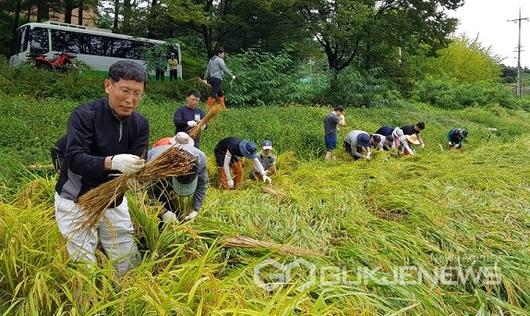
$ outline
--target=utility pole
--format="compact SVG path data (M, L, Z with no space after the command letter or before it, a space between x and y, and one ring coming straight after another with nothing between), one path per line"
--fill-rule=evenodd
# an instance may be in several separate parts
M315 63L310 57L308 62L309 66L309 70L310 74L309 79L311 85L312 83L312 67Z
M517 22L519 31L518 34L517 58L517 95L522 97L523 87L521 75L521 68L520 57L522 49L521 42L521 22L524 21L529 21L530 19L528 18L522 18L521 15L521 8L519 8L519 18L517 19L507 20L510 22Z

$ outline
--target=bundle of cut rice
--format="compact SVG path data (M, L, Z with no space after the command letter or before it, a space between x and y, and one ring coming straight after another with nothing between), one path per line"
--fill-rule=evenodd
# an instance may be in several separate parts
M196 158L177 146L173 146L161 154L155 159L147 163L141 171L133 175L121 175L116 178L90 190L81 196L77 202L83 211L83 216L81 221L77 226L83 230L88 230L96 226L99 222L102 215L105 211L114 201L125 193L127 189L127 183L133 180L141 184L163 179L168 177L185 175L190 173L196 163Z
M222 110L225 106L224 101L224 99L220 99L208 112L203 119L201 119L197 125L191 129L188 133L191 137L195 139L196 138L200 135L206 125L210 123Z
M272 250L277 251L281 254L285 255L304 256L321 256L321 254L312 250L308 249L291 246L256 240L249 237L243 236L236 236L234 237L229 237L224 240L223 245L225 247L251 248L256 249L268 249Z

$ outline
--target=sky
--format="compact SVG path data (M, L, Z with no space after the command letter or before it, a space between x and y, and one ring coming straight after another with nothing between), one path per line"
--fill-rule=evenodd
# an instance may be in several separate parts
M464 5L455 11L449 11L448 15L459 19L459 25L454 35L464 34L468 37L473 39L477 37L482 46L491 48L492 53L500 57L503 63L510 66L517 66L517 56L516 49L518 41L518 24L506 21L519 18L519 8L521 8L521 18L530 18L530 0L465 0ZM521 22L521 45L524 52L521 52L521 63L522 67L530 67L530 20Z

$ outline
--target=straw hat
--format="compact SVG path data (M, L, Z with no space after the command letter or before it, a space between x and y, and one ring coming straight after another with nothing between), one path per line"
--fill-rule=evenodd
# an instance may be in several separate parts
M415 134L411 135L406 135L406 138L409 143L416 144L416 145L420 144L420 140L419 142L417 135Z

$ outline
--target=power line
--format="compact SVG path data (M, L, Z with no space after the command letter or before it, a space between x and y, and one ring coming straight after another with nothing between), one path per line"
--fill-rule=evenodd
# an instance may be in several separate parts
M517 19L508 20L508 22L511 22L518 23L518 27L519 31L518 35L517 56L517 94L518 96L522 96L522 92L523 88L521 74L521 65L520 60L522 48L521 43L521 22L524 21L529 21L530 19L528 18L522 18L521 15L521 8L519 8L519 18Z

